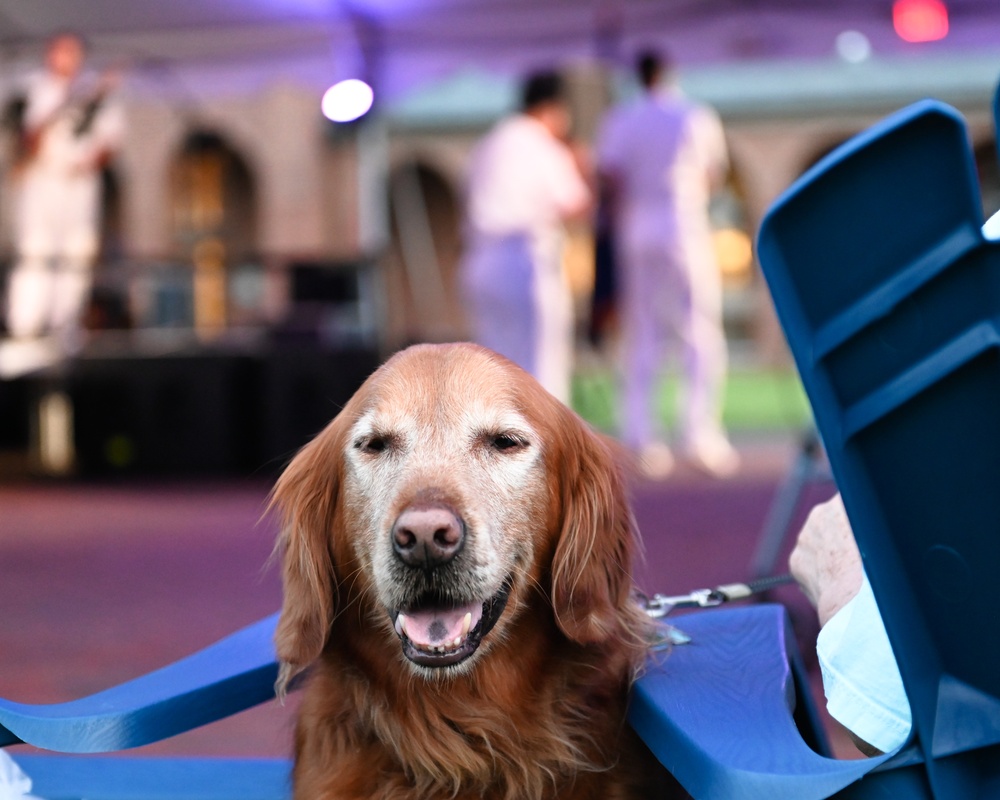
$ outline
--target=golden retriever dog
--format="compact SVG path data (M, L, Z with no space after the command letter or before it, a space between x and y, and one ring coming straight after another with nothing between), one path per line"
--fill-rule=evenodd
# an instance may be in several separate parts
M282 562L284 598L276 640L284 684L308 669L296 733L293 795L300 800L482 798L603 800L646 795L631 783L650 774L632 761L638 743L625 722L627 692L646 655L650 622L633 601L630 567L637 541L621 470L614 449L517 366L488 350L469 344L415 346L397 354L373 374L329 425L294 458L276 485L273 498L283 522L277 548Z

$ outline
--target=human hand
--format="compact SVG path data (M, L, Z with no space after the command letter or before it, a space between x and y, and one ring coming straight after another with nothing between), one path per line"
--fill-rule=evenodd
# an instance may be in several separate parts
M857 594L861 586L863 571L861 558L839 493L828 501L814 507L808 516L789 559L789 567L793 576L816 609L821 627Z

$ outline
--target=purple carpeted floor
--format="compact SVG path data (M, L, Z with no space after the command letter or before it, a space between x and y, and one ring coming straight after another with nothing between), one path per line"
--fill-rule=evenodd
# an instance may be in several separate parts
M87 694L163 665L279 608L280 579L268 562L275 531L273 521L262 517L269 486L260 481L150 484L16 483L0 486L0 696L26 702L62 701ZM722 482L685 473L662 483L636 482L633 493L636 514L645 542L646 558L636 571L642 589L673 594L748 578L751 556L776 487L794 455L794 445L784 441L744 449L744 468L736 478ZM235 755L283 755L289 753L295 696L282 706L275 702L135 752ZM816 631L813 614L798 589L787 586L772 596L788 605L808 662ZM829 483L808 488L798 520L810 504L832 493ZM847 757L854 752L839 734L833 736L836 752Z

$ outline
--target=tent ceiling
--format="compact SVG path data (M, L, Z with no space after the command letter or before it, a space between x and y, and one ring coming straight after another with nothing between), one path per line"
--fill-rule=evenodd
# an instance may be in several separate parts
M912 46L896 38L891 27L891 0L505 0L168 0L88 0L79 3L60 0L0 0L0 65L37 55L38 42L56 29L77 29L89 37L99 58L125 57L138 64L259 59L313 62L312 70L355 72L365 68L393 90L461 67L511 71L547 63L598 56L613 58L629 54L639 43L655 43L668 47L683 65L715 64L736 61L833 57L836 34L851 28L867 35L877 56L996 50L1000 41L1000 3L995 0L946 0L951 14L951 32L943 42Z

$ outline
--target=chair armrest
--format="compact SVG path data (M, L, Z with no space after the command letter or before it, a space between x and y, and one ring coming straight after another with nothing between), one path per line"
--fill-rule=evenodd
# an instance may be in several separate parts
M794 797L798 800L819 800L835 793L882 763L884 757L852 761L827 758L816 753L804 741L793 720L794 688L789 660L789 647L794 647L786 613L780 605L761 605L691 613L671 621L692 638L692 642L650 659L647 670L634 686L628 721L661 762L696 800L772 800L776 797Z
M166 738L252 707L273 697L278 667L272 638L278 617L277 612L185 658L156 671L90 696L69 702L46 705L21 704L0 698L0 746L22 742L49 750L72 753L106 752L136 747Z

